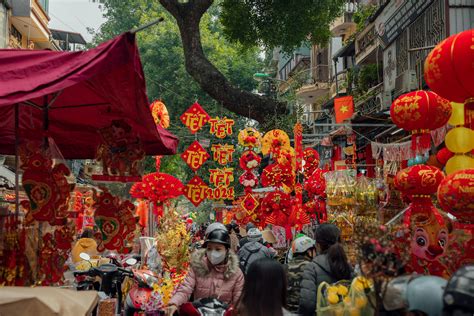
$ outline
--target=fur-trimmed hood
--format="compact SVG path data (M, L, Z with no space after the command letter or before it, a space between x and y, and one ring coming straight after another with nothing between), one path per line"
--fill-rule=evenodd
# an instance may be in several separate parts
M223 271L225 280L230 279L239 269L239 261L237 255L230 250L229 249L227 263L218 266L217 268L212 266L208 261L206 254L206 249L201 249L194 252L191 256L191 260L190 264L196 275L200 277L206 277L211 273L210 269L214 269L217 271Z

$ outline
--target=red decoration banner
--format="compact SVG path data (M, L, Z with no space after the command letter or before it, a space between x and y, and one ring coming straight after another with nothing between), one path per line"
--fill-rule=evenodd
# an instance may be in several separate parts
M214 135L218 138L222 139L228 136L232 135L232 127L235 123L233 119L229 119L226 117L221 118L217 117L209 119L210 127L210 133Z
M181 157L186 163L193 171L197 171L210 157L210 156L207 152L201 145L198 141L194 141L186 150L186 151L181 154Z
M184 194L189 201L196 207L200 205L207 197L207 192L209 188L207 184L198 176L194 176L188 183L184 188Z
M235 150L234 145L224 144L214 144L211 146L211 150L213 154L213 160L217 162L221 165L225 165L233 161L232 157Z
M184 125L190 130L193 135L198 131L209 121L210 117L204 109L196 102L185 112L181 116L180 118Z

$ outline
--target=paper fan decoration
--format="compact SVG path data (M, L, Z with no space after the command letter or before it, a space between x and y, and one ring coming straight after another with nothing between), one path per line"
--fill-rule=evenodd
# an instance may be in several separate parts
M290 164L284 164L286 165L278 164L271 164L264 169L262 175L262 185L265 187L274 187L283 188L287 192L291 192L295 181L295 176L292 168Z
M310 218L303 208L300 205L296 200L292 204L292 211L288 219L289 221L290 226L295 226L299 229L300 229L305 225L310 224L311 222Z
M266 133L263 138L262 143L262 152L265 156L270 153L277 154L281 149L290 148L290 141L289 137L286 132L278 129L274 129Z
M296 154L295 150L291 147L287 147L289 148L283 148L276 154L277 156L277 162L282 165L291 164L292 168L295 169L296 167Z
M150 105L150 109L154 120L156 125L158 125L164 128L168 128L170 124L170 119L168 111L165 105L162 101L158 100L156 101L155 101Z
M155 172L143 176L142 182L138 182L133 185L130 191L131 196L135 198L145 198L157 204L161 204L165 202L170 199L175 198L183 194L184 185L176 178L170 175L165 173Z
M244 147L255 148L259 148L261 145L261 135L256 129L251 127L247 127L239 132L238 136L238 140L239 144L240 145Z
M243 152L239 162L240 167L244 170L251 170L256 168L260 165L261 161L261 157L258 154L251 150L248 150Z

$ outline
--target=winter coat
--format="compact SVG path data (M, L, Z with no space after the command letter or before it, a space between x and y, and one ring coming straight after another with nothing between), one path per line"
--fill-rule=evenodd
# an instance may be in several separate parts
M81 257L80 259L80 254L84 252L88 254L92 257L98 255L97 246L97 244L95 240L91 238L80 238L76 243L73 248L71 252L72 261L75 263L82 261Z
M316 312L317 294L318 287L322 282L326 282L330 284L337 282L338 280L331 275L331 271L326 254L322 254L314 258L312 262L308 263L305 267L303 274L303 278L301 282L301 286L299 308L299 313L304 316L309 315L314 316Z
M250 241L245 244L238 252L240 262L240 266L244 271L246 274L251 263L259 259L264 258L273 258L273 255L270 250L259 242L254 241Z
M296 256L287 266L287 275L288 285L287 306L289 311L296 313L299 309L300 297L301 287L301 283L303 279L303 275L305 268L307 264L311 263L311 259L306 256Z
M227 263L216 266L211 265L206 256L206 249L196 250L192 255L190 263L191 267L184 281L180 286L175 294L170 300L169 305L175 305L179 307L190 300L191 296L196 300L209 297L216 298L228 304L236 305L240 298L244 283L244 278L243 274L239 268L239 262L237 256L230 250Z

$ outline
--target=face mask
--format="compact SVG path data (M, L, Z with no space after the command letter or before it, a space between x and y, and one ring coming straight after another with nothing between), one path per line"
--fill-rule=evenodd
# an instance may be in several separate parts
M226 256L226 252L224 251L211 250L207 250L207 257L211 263L211 264L216 265L220 264L221 263L225 260Z

